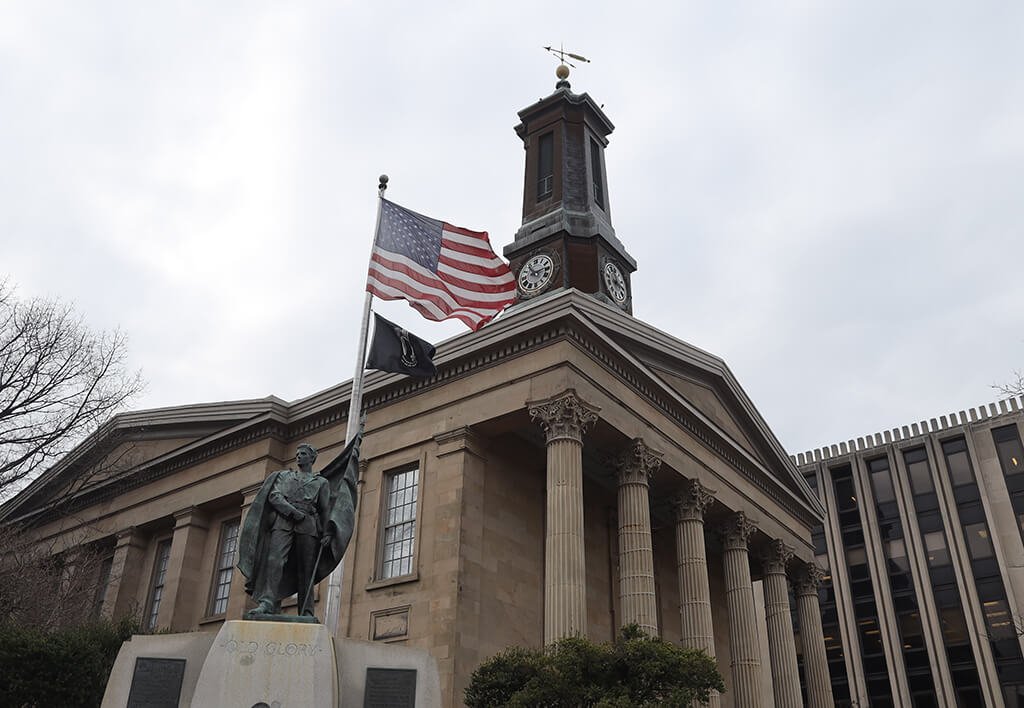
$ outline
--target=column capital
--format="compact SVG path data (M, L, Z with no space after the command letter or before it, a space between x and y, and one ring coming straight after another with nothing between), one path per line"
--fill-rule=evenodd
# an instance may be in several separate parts
M640 438L635 438L614 462L618 479L620 485L632 483L641 483L646 485L653 474L660 467L662 460L662 453L654 451Z
M586 402L579 398L574 389L570 389L547 400L528 402L527 405L531 419L539 421L545 432L549 443L556 440L565 439L581 442L586 427L596 422L600 408Z
M749 538L756 529L755 525L750 521L744 512L740 511L732 514L719 526L718 531L722 538L726 550L747 550Z
M130 526L115 533L115 548L127 546L132 546L141 548L145 545L144 540L140 531L136 526Z
M703 521L704 514L714 500L713 491L706 487L695 479L684 479L681 493L673 499L673 506L675 510L676 521L694 520Z
M208 526L208 521L205 513L195 506L192 506L173 512L173 517L175 521L175 530L188 526L196 526L205 530Z
M823 580L825 573L816 563L803 563L796 576L793 582L794 590L796 596L803 596L812 595L817 597L818 588Z
M759 555L765 574L780 574L785 575L787 566L794 554L794 549L778 539L773 539L767 545L760 549Z

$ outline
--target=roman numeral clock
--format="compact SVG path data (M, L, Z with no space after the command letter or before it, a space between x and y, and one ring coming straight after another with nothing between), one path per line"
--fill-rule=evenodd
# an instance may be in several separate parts
M519 112L520 123L515 129L524 144L526 154L523 199L523 220L514 240L503 252L517 278L517 301L526 301L557 289L574 288L632 314L630 277L637 265L616 236L612 225L605 172L604 151L614 127L602 110L587 93L573 94L567 80L568 68L563 65L555 72L559 79L554 93Z

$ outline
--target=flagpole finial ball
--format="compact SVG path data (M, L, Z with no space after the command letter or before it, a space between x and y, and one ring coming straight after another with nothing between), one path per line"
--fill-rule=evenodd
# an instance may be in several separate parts
M389 181L389 175L383 174L379 176L379 188L385 189Z
M569 67L564 64L560 64L556 69L556 77L561 80L567 79L570 73Z

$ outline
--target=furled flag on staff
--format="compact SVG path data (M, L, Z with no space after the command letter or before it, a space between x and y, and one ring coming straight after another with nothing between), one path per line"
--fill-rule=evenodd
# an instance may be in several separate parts
M374 313L375 322L373 338L365 368L389 372L425 377L436 374L436 368L432 360L436 348L428 342L418 337L396 324Z
M479 329L515 299L516 283L511 270L490 248L487 232L475 232L415 213L381 198L381 213L371 257L366 290L384 300L405 299L428 319L437 321L457 317L473 330Z

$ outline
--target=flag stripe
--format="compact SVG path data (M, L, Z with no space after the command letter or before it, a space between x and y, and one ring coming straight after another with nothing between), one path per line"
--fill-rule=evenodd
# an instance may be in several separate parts
M511 270L491 249L487 233L473 231L423 216L381 199L381 213L367 278L367 290L385 299L405 299L428 319L439 320L451 317L458 318L475 330L491 319L515 299L516 282Z
M459 319L474 330L489 318L467 309L451 310L438 304L427 296L422 296L414 300L410 300L410 304L428 319L435 321L439 321L453 317ZM372 281L367 284L367 290L380 298L388 300L404 299L409 300L409 292L404 288L396 288Z
M501 303L507 300L507 291L500 291L496 293L485 292L478 289L467 289L448 283L437 276L426 271L417 264L394 254L374 252L371 259L371 272L375 271L385 277L390 276L396 277L403 276L410 284L414 281L421 286L430 288L449 297L453 307L463 306L478 307L493 307L495 303Z

